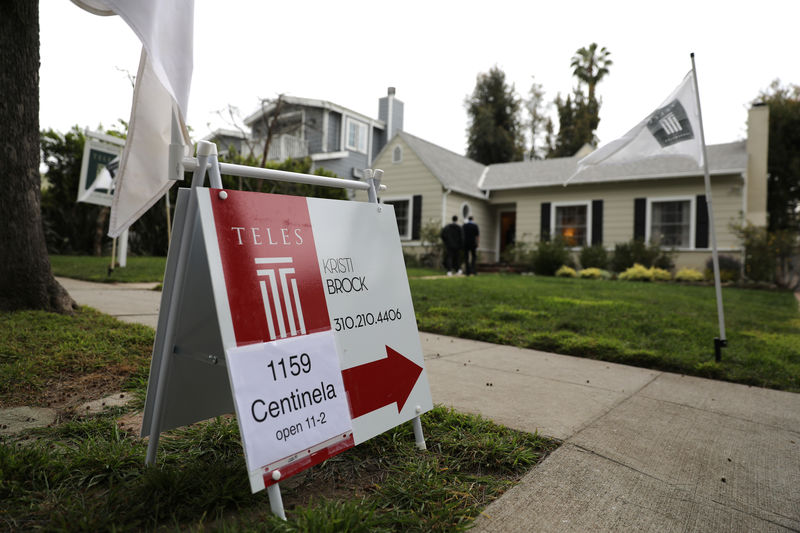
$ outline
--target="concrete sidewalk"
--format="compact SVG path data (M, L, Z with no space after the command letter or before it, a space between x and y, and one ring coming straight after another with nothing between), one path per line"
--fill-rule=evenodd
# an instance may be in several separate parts
M484 416L509 427L563 439L564 444L518 484L485 510L476 522L476 531L800 531L800 395L708 380L602 362L422 333L421 339L434 402ZM147 286L95 284L59 278L76 301L126 320L156 326L160 293Z

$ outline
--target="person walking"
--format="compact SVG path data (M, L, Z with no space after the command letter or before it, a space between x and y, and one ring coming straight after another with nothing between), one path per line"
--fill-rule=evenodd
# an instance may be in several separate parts
M463 247L463 235L461 226L458 225L458 216L453 216L452 221L443 228L440 235L445 248L445 266L448 276L452 276L454 272L461 274L460 263L460 253Z
M479 227L474 221L474 217L470 215L467 221L463 226L462 230L463 230L466 270L466 274L467 276L476 274L476 261L477 249L479 242Z

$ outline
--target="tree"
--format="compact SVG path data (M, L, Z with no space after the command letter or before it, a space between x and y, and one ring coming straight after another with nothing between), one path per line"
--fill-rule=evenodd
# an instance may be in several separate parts
M533 82L529 91L529 98L524 101L524 104L529 116L527 124L531 137L531 141L529 155L531 159L542 159L547 150L543 150L539 147L542 142L541 137L545 135L544 144L548 143L546 138L548 123L547 111L549 106L545 104L544 99L545 93L541 84Z
M505 73L496 66L487 73L478 74L474 92L465 101L469 119L467 157L486 165L522 160L524 151L524 137L522 133L520 113L521 103L515 93L513 85L509 87L506 82Z
M787 229L796 231L800 230L800 152L800 86L796 85L781 86L779 80L775 80L753 103L758 104L765 104L769 106L768 188L767 198L768 228L770 232Z
M559 133L548 151L547 157L566 157L574 155L584 144L597 144L595 133L600 121L599 117L600 101L596 95L596 85L609 74L609 67L614 63L609 59L610 53L605 47L598 49L596 42L588 46L577 50L571 61L574 76L578 79L578 87L564 101L559 94L555 101L559 118ZM583 91L582 84L587 85L587 95Z
M0 310L35 309L68 313L76 307L70 296L53 277L47 253L40 209L41 197L41 178L38 171L39 161L39 39L38 0L6 0L0 3L0 49L4 50L0 58L0 122L0 186L0 273Z
M597 102L595 89L598 83L609 74L609 67L614 63L609 58L611 53L603 46L598 52L598 45L595 43L591 43L588 48L584 47L579 49L572 58L571 67L573 70L573 75L578 78L580 87L580 82L586 83L588 90L588 98L590 102Z
M547 153L547 158L560 157L571 157L586 144L596 144L596 138L594 133L599 123L598 110L596 104L587 100L586 96L577 88L572 95L568 95L566 99L562 99L561 95L557 95L555 102L559 120L559 130Z
M74 126L68 133L62 134L51 129L41 132L42 161L46 167L45 178L47 185L43 190L41 203L42 219L48 252L62 254L84 254L101 255L109 208L86 203L76 203L76 193L78 189L85 136L78 126Z

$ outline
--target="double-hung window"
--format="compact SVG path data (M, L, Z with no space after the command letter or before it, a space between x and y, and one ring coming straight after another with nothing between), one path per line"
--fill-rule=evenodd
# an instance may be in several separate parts
M412 226L411 221L411 210L412 212L411 198L404 198L400 199L392 199L382 200L382 203L393 206L398 227L398 232L401 239L411 239Z
M554 230L554 236L562 238L568 246L575 247L583 246L588 244L588 237L590 234L590 221L589 202L584 203L568 204L553 203L553 222L551 226Z
M364 123L351 118L346 119L346 149L363 153L367 153L368 128L367 124Z
M647 242L656 243L663 247L678 248L694 248L693 238L693 224L694 198L687 198L648 199L649 206L647 227L648 233L646 237Z

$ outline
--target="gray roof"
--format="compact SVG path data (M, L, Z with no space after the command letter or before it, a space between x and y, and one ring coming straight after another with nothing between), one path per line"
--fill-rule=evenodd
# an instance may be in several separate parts
M397 135L410 147L423 163L443 185L447 189L470 196L484 198L485 196L482 190L478 187L478 183L486 168L485 166L468 158L404 132L400 131Z
M677 157L654 157L631 163L593 167L584 170L570 180L577 169L578 156L553 159L508 163L491 165L480 185L483 190L495 190L562 185L568 180L570 185L654 179L660 178L702 176L702 171L691 160ZM744 141L708 146L709 174L714 175L745 173L747 160L746 146Z

